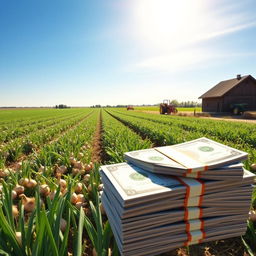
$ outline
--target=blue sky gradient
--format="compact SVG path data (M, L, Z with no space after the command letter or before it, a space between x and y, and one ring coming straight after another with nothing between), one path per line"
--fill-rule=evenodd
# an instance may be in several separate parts
M73 106L86 106L96 104L155 104L165 98L176 99L180 101L195 100L208 89L220 81L234 77L238 74L250 74L256 77L256 4L254 0L235 1L223 0L185 0L181 1L165 0L96 0L92 1L82 0L16 0L12 1L0 0L0 106L50 106L61 103Z

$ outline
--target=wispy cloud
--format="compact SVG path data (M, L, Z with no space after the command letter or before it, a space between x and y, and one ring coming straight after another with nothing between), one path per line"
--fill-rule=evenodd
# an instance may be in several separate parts
M181 51L173 52L172 54L155 56L150 58L145 59L135 64L135 69L139 69L143 71L160 71L174 73L180 71L186 71L205 66L205 63L209 64L211 62L229 59L231 62L235 58L248 57L256 56L256 52L235 52L237 53L231 52L216 52L199 49L188 49Z
M237 54L233 54L233 49L220 49L212 43L212 40L234 34L247 29L256 27L256 15L247 8L252 2L246 0L246 9L242 2L239 4L233 4L228 0L219 2L219 5L212 6L212 1L203 0L194 0L192 5L188 5L189 1L147 0L138 0L139 4L136 10L138 38L139 43L149 51L135 65L136 69L147 71L158 70L171 72L175 72L182 69L189 69L201 65L210 61L231 57L245 56L249 53L242 50ZM211 46L206 45L208 40ZM144 8L142 13L142 6Z
M208 34L203 35L201 38L198 38L193 41L197 42L200 42L206 40L207 40L218 37L227 35L232 33L239 32L239 31L251 28L256 27L256 21L253 22L245 23L244 24L236 25L229 27L224 28L221 30L213 32L211 32Z

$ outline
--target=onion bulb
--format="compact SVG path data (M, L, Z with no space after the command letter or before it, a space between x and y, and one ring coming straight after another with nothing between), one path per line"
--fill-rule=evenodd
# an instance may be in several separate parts
M87 184L89 183L90 178L90 174L86 174L83 179L84 183Z
M67 171L67 167L63 165L59 167L58 167L56 171L57 172L58 172L62 174L66 173Z
M61 195L63 196L69 191L67 189L63 189L61 192Z
M72 165L74 165L74 168L81 169L83 169L83 165L82 162L78 161L79 162L76 162Z
M103 189L103 184L99 184L98 189L98 191L102 191Z
M76 163L76 159L75 158L71 156L69 159L72 165L74 165Z
M79 172L79 174L84 175L85 174L85 170L84 169L80 169Z
M45 167L41 165L40 164L40 169L39 167L38 172L42 174L45 170Z
M76 204L78 200L77 194L75 193L74 192L71 196L71 202L72 204Z
M67 221L65 219L61 218L60 223L60 230L64 233L66 229L67 225Z
M21 232L16 232L15 235L17 241L19 245L22 245L22 237Z
M37 184L36 180L32 179L29 179L25 187L30 188L34 188L38 185Z
M9 171L7 169L5 170L0 170L0 178L4 178L8 176L9 175Z
M82 194L78 194L77 197L77 202L82 202L83 204L86 200L85 201L85 196Z
M100 210L102 215L106 215L106 213L104 207L102 203L100 203Z
M80 182L76 184L75 191L77 193L81 193L83 188L83 184Z
M41 195L45 197L49 195L50 193L50 187L46 184L42 184L41 186L40 184L39 190Z
M84 168L86 172L90 172L92 169L90 164L86 164Z
M77 202L75 205L76 208L79 209L84 206L84 203L82 202Z
M92 191L92 187L90 183L87 187L88 192L91 192Z
M254 221L252 222L256 222L256 211L254 210L250 210L249 213L249 220Z
M21 194L20 197L22 199L22 203L24 207L24 210L28 212L32 212L35 208L35 198L26 197L24 194Z
M17 206L16 205L12 205L12 213L14 218L17 218L19 216L19 212Z
M90 183L87 187L88 192L91 192L92 191L92 187Z
M24 189L25 191L24 186L22 186L18 184L12 189L17 193L17 195L23 194L21 193L24 193Z
M22 178L19 180L19 184L22 186L27 187L27 184L29 180L28 178Z
M256 163L255 163L251 164L250 168L251 166L251 171L256 172Z
M56 194L56 191L53 191L49 193L49 197L52 201L53 200Z
M60 188L64 188L64 190L67 186L67 182L63 179L58 179L58 184L62 187Z
M16 199L17 195L16 191L12 190L12 199Z
M73 168L72 171L72 173L74 176L80 173L80 169L77 168Z

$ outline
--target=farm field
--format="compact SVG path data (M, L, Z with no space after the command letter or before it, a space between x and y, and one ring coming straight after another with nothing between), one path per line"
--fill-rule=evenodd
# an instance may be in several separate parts
M123 153L128 151L179 143L204 136L244 151L249 152L249 159L244 163L246 168L250 169L252 164L256 162L256 124L239 123L200 119L193 117L169 116L152 115L148 113L128 111L124 109L70 108L72 109L62 109L0 110L0 220L0 255L26 256L39 255L59 256L70 255L97 256L119 255L112 233L111 228L100 201L100 193L103 189L98 171L101 164L124 162ZM181 248L162 255L208 255L232 255L236 256L256 254L256 232L255 223L248 221L248 230L244 237L190 246L190 248ZM256 207L256 190L252 198L252 209Z
M195 109L197 113L198 112L202 112L202 108L200 107L194 107L196 108L190 107L186 107L188 108L182 107L177 107L178 112L194 112ZM146 106L144 107L134 107L135 110L146 111L158 111L159 113L159 106Z

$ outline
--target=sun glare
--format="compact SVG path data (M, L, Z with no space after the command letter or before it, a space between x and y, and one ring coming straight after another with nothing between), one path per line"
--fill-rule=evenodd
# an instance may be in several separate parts
M179 46L184 45L198 34L202 28L203 24L201 22L203 13L202 10L203 5L202 0L182 0L178 1L168 0L135 0L135 18L137 27L138 35L143 41L155 47L173 50Z

